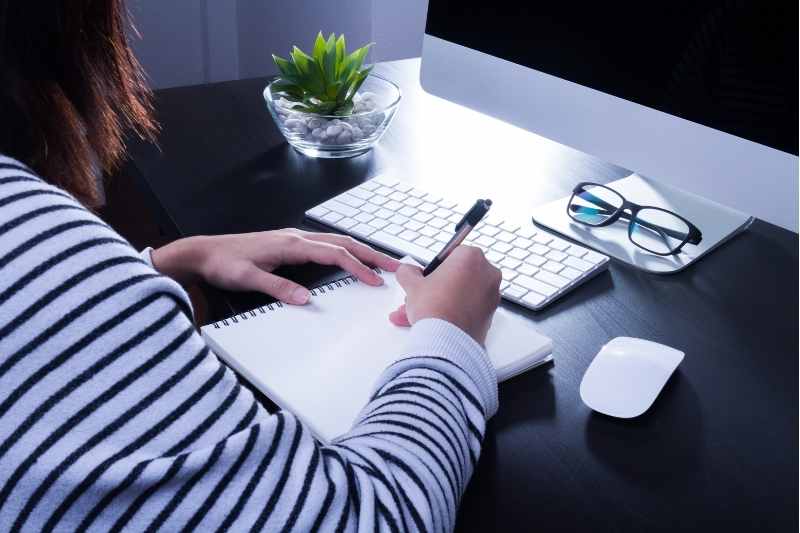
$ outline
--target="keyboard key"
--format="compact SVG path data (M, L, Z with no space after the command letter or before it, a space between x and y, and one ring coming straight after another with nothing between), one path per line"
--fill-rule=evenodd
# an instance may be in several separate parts
M391 223L402 225L406 223L409 219L408 218L398 214L395 214L389 219Z
M377 229L382 229L388 225L389 225L389 222L383 219L379 218L373 218L372 220L367 223Z
M494 250L489 249L485 255L487 260L492 263L499 264L505 257L504 255Z
M424 211L419 211L412 217L416 220L422 223L426 223L432 219L433 217L431 214L423 212Z
M519 224L514 223L506 221L506 222L501 223L500 228L506 231L513 233L517 231L520 227Z
M325 222L330 224L334 224L344 217L341 214L331 211L322 216L321 219Z
M330 200L321 205L329 210L334 211L344 216L353 217L359 213L359 211L336 200Z
M440 201L439 200L438 205L447 209L452 209L456 207L457 206L457 202L450 200L444 199Z
M537 268L527 263L522 263L516 270L520 273L529 276L533 276L538 270Z
M502 279L507 281L511 281L516 277L518 276L517 272L513 270L505 268L501 268L502 278Z
M547 297L534 291L530 291L522 298L522 302L532 307L536 307L543 303L547 298Z
M307 215L315 218L319 218L326 214L329 210L326 208L321 206L321 205L313 208L307 211Z
M506 231L502 231L496 235L497 239L506 243L511 243L514 239L515 241L515 237L513 234Z
M467 213L471 206L461 204L457 204L457 205L451 208L454 212L462 216Z
M545 258L536 254L532 254L525 258L525 262L533 265L539 267L548 261Z
M343 218L336 223L336 226L344 230L348 230L352 227L358 224L359 223L355 220L351 218Z
M563 252L555 250L551 250L546 256L550 260L559 262L563 261L567 256L568 255Z
M388 187L382 186L375 190L375 194L379 194L387 197L394 193L394 190Z
M441 208L440 206L440 208L436 210L433 214L438 217L442 218L446 218L453 214L449 209Z
M562 264L554 261L548 261L542 265L542 268L549 271L553 273L557 273L565 267Z
M364 223L361 223L355 226L354 226L347 231L359 237L365 238L367 237L376 231L376 228Z
M424 225L414 220L410 220L404 224L406 228L416 232L419 232L424 226Z
M445 243L449 242L453 235L453 234L445 231L441 231L434 237L440 242Z
M503 295L511 298L518 299L522 298L528 291L528 290L521 287L517 285L512 284L503 291Z
M464 215L457 213L453 213L448 219L451 223L455 224L459 223L462 219Z
M417 209L407 206L406 206L397 211L402 215L408 217L412 217L413 215L417 213Z
M534 278L523 275L520 275L516 277L515 283L528 289L539 293L549 297L557 293L558 289L553 286Z
M509 251L514 247L509 244L504 242L497 242L491 246L493 249L503 254L505 254L509 252Z
M584 260L596 265L601 263L605 260L605 256L593 251L589 251L583 258Z
M436 255L435 251L427 249L416 244L399 239L398 237L381 231L378 231L370 236L370 240L379 245L401 254L406 254L411 256L426 263L431 261Z
M381 206L385 204L385 203L389 201L386 197L376 194L370 200L371 203Z
M441 197L431 193L428 193L424 198L424 200L430 203L436 204L442 200L442 198Z
M502 293L506 288L510 286L510 282L503 280L500 284L499 291Z
M404 207L403 204L400 203L394 200L388 200L384 205L385 208L393 211L397 211Z
M427 193L423 191L421 191L417 189L412 189L406 193L413 197L418 198L423 198Z
M417 232L410 230L407 229L398 235L398 237L409 242L411 242L415 241L418 236L419 238L419 234Z
M581 272L573 268L569 267L565 267L559 274L571 280L575 280L581 276Z
M388 196L390 199L395 200L401 202L402 202L409 196L401 192L397 191Z
M337 200L349 206L354 208L358 208L365 204L365 201L353 196L348 193L344 193L336 197L336 201Z
M536 234L536 230L530 226L524 226L515 232L518 236L526 239L530 239Z
M528 248L530 249L529 250L534 253L543 256L550 252L550 249L546 246L537 243Z
M388 187L393 187L398 184L399 184L399 180L383 175L379 175L372 179L376 182Z
M531 253L521 248L514 248L508 252L508 255L516 259L521 260L525 259Z
M422 235L414 241L417 244L426 248L429 248L437 242L433 239L424 235Z
M507 257L500 262L500 266L511 269L517 269L521 265L521 261L515 259L511 257Z
M565 251L570 255L581 258L589 251L587 249L573 244Z
M383 219L390 219L393 215L394 217L394 212L391 211L384 208L380 208L379 210L374 213L375 216Z
M403 226L395 224L390 224L390 225L383 229L383 231L392 235L396 235L406 230Z
M403 193L408 193L413 187L409 184L401 182L394 186L394 189Z
M497 215L493 213L490 213L482 220L486 223L495 226L501 226L501 224L505 221Z
M479 232L490 237L494 237L496 235L500 232L500 229L496 227L484 224L480 227Z
M363 200L368 200L376 194L370 190L366 190L358 187L353 189L348 192L352 195Z
M533 240L541 244L547 244L553 240L553 238L545 233L544 232L540 232L533 236Z
M551 242L547 244L549 247L559 251L563 251L567 249L571 244L567 241L557 238L553 238Z
M423 235L433 238L440 232L437 229L431 226L424 226L418 231Z
M357 215L353 217L356 220L363 223L366 223L375 218L374 216L368 213L367 213L362 212Z
M588 262L578 258L570 256L564 260L564 264L580 271L585 272L592 268L592 264Z
M410 196L403 201L404 204L409 206L412 207L417 207L423 203L420 199Z
M419 209L427 213L432 213L437 210L437 206L435 204L431 203L426 199L426 201L419 206Z
M512 241L512 245L522 248L527 248L533 245L533 241L521 237L517 237L516 239Z
M447 221L440 218L434 218L428 222L428 224L438 229L442 229L450 225L451 224Z
M473 242L477 243L476 244L488 247L492 246L495 242L496 241L492 238L485 235L481 235L476 238L475 238Z
M360 209L364 212L368 213L373 214L381 208L378 206L369 202L366 202Z
M569 283L569 279L559 275L548 272L544 270L540 270L534 277L535 278L546 283L557 287L560 289L566 287Z
M380 187L381 185L380 183L374 180L369 180L369 181L362 183L359 187L359 188L370 191L374 191Z

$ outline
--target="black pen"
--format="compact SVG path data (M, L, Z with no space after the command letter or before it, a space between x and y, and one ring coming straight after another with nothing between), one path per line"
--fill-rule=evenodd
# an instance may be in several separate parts
M426 267L423 271L423 276L429 275L449 256L456 247L460 245L472 230L483 218L487 213L493 202L488 199L479 199L455 226L455 234L450 240Z

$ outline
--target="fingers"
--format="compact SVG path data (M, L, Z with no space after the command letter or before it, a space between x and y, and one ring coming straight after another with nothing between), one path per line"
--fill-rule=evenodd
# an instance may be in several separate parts
M401 305L398 309L389 314L389 318L390 322L397 326L404 327L410 327L411 325L406 312L406 305Z
M240 279L243 288L255 290L262 292L275 298L283 302L298 305L304 305L310 300L310 292L302 286L287 279L283 278L262 270L255 265L251 265L245 272Z
M326 243L342 247L348 251L356 258L363 262L380 268L390 272L395 272L400 264L399 261L347 236L334 234L318 233L304 233L303 237L309 240Z
M359 260L349 251L345 248L321 241L313 242L308 241L301 244L305 249L301 252L306 260L325 265L335 265L354 275L361 281L373 286L377 286L383 284L383 279L374 271Z
M404 289L407 294L413 291L423 280L422 268L404 263L399 265L396 272L396 278L401 287Z

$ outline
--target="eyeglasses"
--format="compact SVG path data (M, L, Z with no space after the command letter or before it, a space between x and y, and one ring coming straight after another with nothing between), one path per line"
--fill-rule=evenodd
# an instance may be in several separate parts
M589 182L582 182L575 187L567 207L567 214L574 221L594 227L608 226L621 219L628 221L628 237L633 244L651 253L663 256L679 254L684 245L688 243L696 245L702 241L702 234L696 226L681 216L671 211L657 207L640 205L627 201L621 194L606 186Z

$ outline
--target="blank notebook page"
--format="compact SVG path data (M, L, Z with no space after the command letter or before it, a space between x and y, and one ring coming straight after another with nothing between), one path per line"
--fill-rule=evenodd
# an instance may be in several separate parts
M369 399L378 378L388 366L402 356L409 329L391 325L387 315L404 302L404 293L392 273L382 272L385 283L379 287L371 287L349 278L314 291L309 303L303 306L273 305L231 319L202 327L202 333L216 353L279 406L292 412L302 420L320 440L327 442L348 431ZM487 341L487 349L501 381L550 359L551 341L534 330L529 322L501 309L495 316Z

